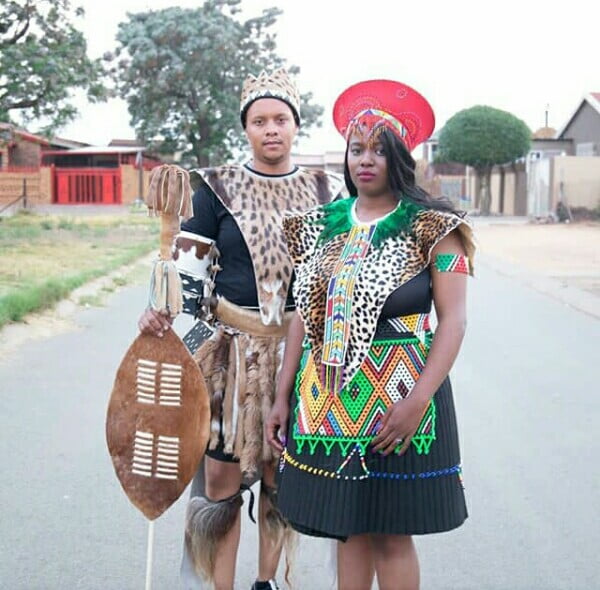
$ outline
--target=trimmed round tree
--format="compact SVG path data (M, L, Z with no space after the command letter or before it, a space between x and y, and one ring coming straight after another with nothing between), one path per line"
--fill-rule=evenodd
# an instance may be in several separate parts
M531 132L525 123L510 113L487 106L475 106L458 112L448 120L440 133L436 161L445 162L457 162L473 167L480 181L481 192L478 200L482 215L490 214L491 197L490 186L491 173L494 166L511 163L527 154L530 146Z

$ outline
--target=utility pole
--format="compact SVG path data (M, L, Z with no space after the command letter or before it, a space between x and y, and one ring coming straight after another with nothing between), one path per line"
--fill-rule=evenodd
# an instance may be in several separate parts
M138 167L138 195L137 200L139 204L144 202L143 177L143 148L139 148L141 149L137 152L136 159L136 163Z

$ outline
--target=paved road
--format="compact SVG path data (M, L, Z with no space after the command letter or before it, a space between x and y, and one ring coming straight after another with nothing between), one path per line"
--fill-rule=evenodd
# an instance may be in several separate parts
M417 540L422 566L422 590L583 590L598 588L599 506L599 477L598 398L600 322L481 264L477 278L471 282L469 331L453 376L462 437L464 471L471 517L459 531ZM145 299L145 287L131 287L114 294L107 308L84 310L77 315L78 330L24 346L13 359L0 361L0 451L4 468L0 496L0 589L12 590L136 590L144 587L147 522L128 502L115 478L104 442L104 415L116 367L135 334L135 318ZM184 502L183 498L156 522L153 590L177 589ZM300 548L297 571L298 588L326 590L328 543L306 539ZM253 564L256 530L245 520L239 571L239 589L248 589L254 575Z

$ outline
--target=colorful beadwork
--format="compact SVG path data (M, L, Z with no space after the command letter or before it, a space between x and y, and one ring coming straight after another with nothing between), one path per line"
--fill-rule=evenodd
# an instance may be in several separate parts
M360 270L361 264L368 251L376 226L372 225L360 225L352 227L328 285L324 333L322 362L325 367L325 387L327 391L337 393L341 379L341 370L344 364L349 337L352 312L352 297L356 278Z
M362 474L353 476L343 475L342 472L353 455L359 451L356 447L335 472L313 466L297 461L285 448L281 456L279 467L280 473L284 469L286 464L316 476L348 481L358 481L373 478L404 480L426 479L457 474L462 486L462 471L460 463L451 467L430 471L415 473L405 473L383 472L370 471L367 466L364 455L360 454L360 458Z
M323 384L309 347L305 348L297 376L295 389L297 398L296 419L293 435L299 453L306 444L310 453L314 453L318 445L323 445L328 456L334 446L338 447L343 456L347 456L351 448L358 447L364 453L375 435L380 420L390 406L408 395L414 386L424 366L432 337L427 314L416 314L388 320L398 337L374 340L368 355L355 377L335 396L331 396ZM432 399L411 442L419 454L428 454L435 437L436 406Z
M361 111L351 120L346 131L346 141L354 133L356 133L366 140L370 146L374 145L382 130L387 127L405 142L408 133L407 130L398 119L391 114L378 109L370 108Z
M469 259L465 256L456 254L444 253L436 255L435 264L436 269L440 272L453 272L469 274Z

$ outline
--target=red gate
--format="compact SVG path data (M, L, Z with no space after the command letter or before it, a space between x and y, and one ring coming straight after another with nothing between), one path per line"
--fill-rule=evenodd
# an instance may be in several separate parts
M60 204L118 204L122 202L121 172L120 168L54 168L54 202Z

